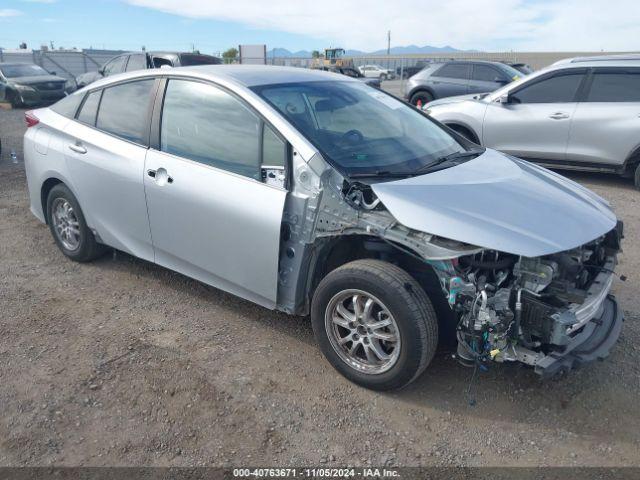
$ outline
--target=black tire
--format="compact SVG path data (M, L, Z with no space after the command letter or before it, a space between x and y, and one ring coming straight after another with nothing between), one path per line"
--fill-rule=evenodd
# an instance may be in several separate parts
M56 184L50 191L47 197L46 207L47 219L51 233L58 247L64 255L73 260L79 262L87 262L95 259L104 254L106 247L96 241L94 234L88 227L78 201L65 184ZM72 208L75 216L79 225L79 240L77 248L71 249L66 247L56 229L53 213L54 204L59 200L64 200L68 202Z
M18 108L22 106L22 103L20 97L18 93L11 91L13 92L9 92L8 96L8 100L12 108L13 109Z
M436 351L438 340L438 321L432 305L428 297L417 281L405 271L390 263L378 260L368 259L353 261L334 270L321 281L313 297L311 311L311 319L315 337L322 352L335 369L348 379L366 388L382 391L402 388L417 378L429 364ZM340 357L330 340L325 321L325 316L333 298L346 290L354 289L365 292L377 298L384 304L395 320L400 336L399 356L391 368L381 373L365 373L350 365Z
M634 179L634 184L636 188L640 190L640 163L638 163L635 168Z
M420 100L423 106L429 102L433 101L434 99L433 95L429 92L425 91L418 91L411 96L410 101L411 104L417 106L418 102L418 100Z
M387 74L382 74L381 73L380 78L381 83L382 81L386 81L388 78Z

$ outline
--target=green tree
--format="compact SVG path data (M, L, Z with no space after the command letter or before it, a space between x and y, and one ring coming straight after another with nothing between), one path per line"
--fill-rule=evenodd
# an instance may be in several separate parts
M320 51L317 50L313 50L311 53L312 58L320 58L321 56L321 55Z
M237 49L235 48L229 48L229 49L225 51L222 55L224 60L224 63L233 63L237 58L239 53Z

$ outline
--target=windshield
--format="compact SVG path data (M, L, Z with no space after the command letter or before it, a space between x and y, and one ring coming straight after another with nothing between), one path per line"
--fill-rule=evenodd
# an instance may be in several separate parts
M0 67L0 69L5 77L8 78L49 75L49 73L37 65L29 64L17 64L13 65L4 65Z
M359 82L321 81L260 86L252 89L275 108L319 149L323 156L339 170L348 174L364 174L382 172L411 174L446 156L466 151L464 147L452 136L427 117L394 97Z

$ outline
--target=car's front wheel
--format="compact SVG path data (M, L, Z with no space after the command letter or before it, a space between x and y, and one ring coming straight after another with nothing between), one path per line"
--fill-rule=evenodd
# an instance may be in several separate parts
M104 253L105 247L97 242L93 233L87 225L82 211L76 198L65 184L57 184L50 191L47 197L47 219L52 234L57 245L64 255L75 261L82 262L91 261Z
M640 164L639 162L636 166L634 174L634 184L636 188L640 190Z
M437 319L431 303L421 286L405 271L393 264L377 260L357 260L332 271L321 281L313 297L311 315L314 334L323 353L332 365L348 379L364 387L376 390L389 390L403 387L419 376L430 362L436 350L438 337Z

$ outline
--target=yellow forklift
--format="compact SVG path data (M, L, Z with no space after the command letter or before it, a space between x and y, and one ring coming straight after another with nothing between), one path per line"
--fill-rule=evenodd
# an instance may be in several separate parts
M353 67L353 61L350 59L344 58L345 52L344 48L326 48L325 52L323 57L313 59L312 68L322 69L328 67Z

